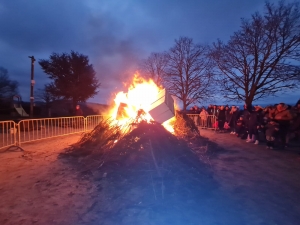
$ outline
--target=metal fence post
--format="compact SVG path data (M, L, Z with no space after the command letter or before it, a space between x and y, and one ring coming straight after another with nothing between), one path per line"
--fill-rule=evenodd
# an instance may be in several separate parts
M20 147L20 132L19 125L17 124L15 124L16 130L15 135L14 133L15 137L15 145Z

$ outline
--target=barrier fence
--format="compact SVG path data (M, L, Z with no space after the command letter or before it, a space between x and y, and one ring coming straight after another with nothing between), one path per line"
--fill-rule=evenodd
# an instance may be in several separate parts
M22 120L17 123L13 121L0 121L0 149L3 148L13 146L21 146L21 144L38 140L61 136L72 134L85 132L93 129L103 119L103 115L92 115L85 118L81 116L75 117L44 118L40 119L34 119Z
M0 149L3 148L13 146L21 146L22 143L25 143L49 138L67 135L89 131L93 129L105 118L101 115L89 115L91 116L83 117L82 116L74 117L44 118L40 119L32 119L22 120L17 123L13 121L0 121ZM199 114L187 114L195 123L198 127L202 128L213 129L217 129L216 125L216 116L209 115L204 119L199 116Z
M209 115L205 117L202 118L198 115L200 114L187 114L189 118L190 118L194 121L195 125L201 128L212 129L216 130L217 128L216 124L217 120L216 116L212 115Z
M1 122L0 123L0 148L5 147L7 147L12 146L17 144L16 134L17 132L16 123L13 121L3 121Z

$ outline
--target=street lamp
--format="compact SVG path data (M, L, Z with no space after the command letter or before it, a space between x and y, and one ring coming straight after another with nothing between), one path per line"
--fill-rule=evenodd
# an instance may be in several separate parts
M34 64L35 60L34 56L28 56L31 60L31 75L30 90L30 116L32 119L33 115L33 107L34 101L33 90L35 82L34 79Z

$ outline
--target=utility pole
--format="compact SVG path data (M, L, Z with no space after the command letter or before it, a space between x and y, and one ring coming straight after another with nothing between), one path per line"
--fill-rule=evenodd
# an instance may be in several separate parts
M31 83L30 90L30 116L32 119L33 115L33 110L34 98L33 94L35 81L34 80L34 64L35 60L34 56L28 56L31 60L31 81L30 85Z

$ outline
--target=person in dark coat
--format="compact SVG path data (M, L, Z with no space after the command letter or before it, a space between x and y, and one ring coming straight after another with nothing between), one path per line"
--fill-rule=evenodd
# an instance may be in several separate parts
M266 126L265 125L266 131L266 136L267 144L266 142L267 146L267 149L272 149L274 148L274 144L275 140L276 132L278 132L279 128L278 122L277 124L275 120L270 120Z
M210 104L207 109L207 111L209 115L213 115L213 106Z
M225 120L228 124L231 116L230 113L230 111L231 111L228 105L226 105L225 108L225 116L226 118Z
M212 128L214 123L212 116L213 114L213 106L210 104L207 109L207 112L209 116L208 117L207 122L207 126L210 128Z
M248 142L252 143L259 144L259 142L257 138L258 136L258 127L260 126L259 115L259 110L260 109L256 108L253 109L252 105L247 105L247 109L250 114L249 113L248 128L248 136L249 134L247 141Z
M244 139L248 136L247 135L245 128L245 123L243 117L244 116L240 116L236 123L236 127L235 125L236 130L236 134L235 134L236 136L242 138L240 139Z
M252 106L251 104L249 105L244 104L244 108L241 114L239 115L243 117L244 124L245 128L245 132L248 133L249 133L249 121L250 113L248 109L250 106L252 110ZM250 139L248 134L247 140L249 140Z
M229 121L228 121L231 131L230 135L231 134L236 134L236 125L238 117L238 111L236 106L232 106L231 110L229 114Z
M75 114L75 116L83 116L83 112L80 107L80 105L76 105Z
M255 143L257 135L257 114L255 110L251 104L250 104L246 106L249 113L248 122L248 137L246 141L247 142L251 143Z
M281 143L280 142L281 148L286 148L286 138L289 130L290 124L293 118L291 111L287 105L283 103L279 103L281 104L278 104L274 113L274 117L271 119L275 119L276 121L279 125L279 133L278 133Z
M217 105L213 105L212 114L213 116L218 117L218 113L219 111Z
M224 106L220 106L219 112L217 117L219 130L220 132L224 132L224 124L226 120L225 110Z

